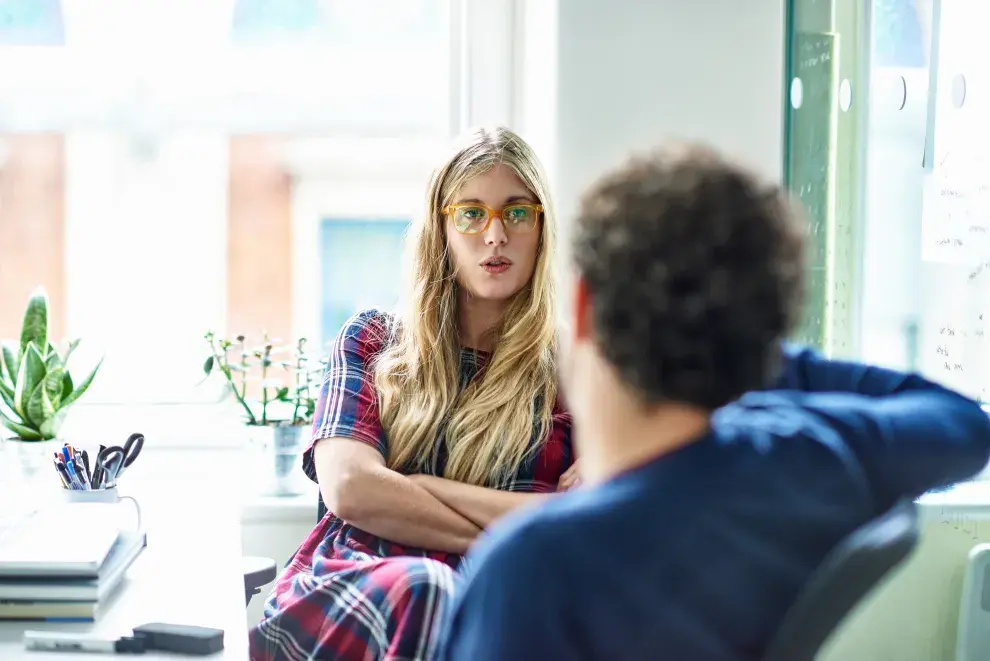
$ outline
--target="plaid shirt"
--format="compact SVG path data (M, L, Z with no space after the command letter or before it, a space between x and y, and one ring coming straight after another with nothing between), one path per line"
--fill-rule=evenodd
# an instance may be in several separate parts
M264 619L250 630L251 659L255 661L323 658L341 661L411 661L431 658L437 650L438 634L462 557L456 554L400 545L350 525L328 512L303 542L276 583L266 605ZM369 310L357 314L347 322L334 343L316 411L312 440L302 459L305 473L316 482L312 445L319 439L338 437L354 439L369 444L387 457L387 440L381 426L369 362L382 349L388 334L388 320L381 311ZM507 489L530 492L551 492L572 461L570 414L555 406L549 437L515 475ZM463 350L460 364L462 388L484 366L486 355ZM444 459L441 447L430 473L442 476Z

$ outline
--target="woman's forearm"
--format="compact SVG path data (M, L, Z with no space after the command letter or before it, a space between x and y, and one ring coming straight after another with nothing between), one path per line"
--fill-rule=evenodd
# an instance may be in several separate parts
M486 528L497 519L518 508L532 504L550 496L546 493L524 493L499 490L471 485L443 478L425 475L410 476L413 482L423 487L445 505L465 517L481 529Z
M481 531L480 527L445 504L423 487L414 483L407 477L383 467L375 466L354 477L347 486L347 498L342 500L334 514L349 523L370 533L397 543L421 548L464 554Z

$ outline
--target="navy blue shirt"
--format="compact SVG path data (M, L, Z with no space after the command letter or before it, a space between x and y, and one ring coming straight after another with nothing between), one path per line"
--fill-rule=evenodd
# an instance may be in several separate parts
M759 658L810 574L840 540L898 500L971 477L985 466L990 456L990 421L975 402L914 375L824 359L809 351L789 351L785 369L776 389L748 394L714 414L710 432L698 441L598 485L571 492L500 522L465 560L466 580L450 614L443 658L449 661L606 660L736 661Z

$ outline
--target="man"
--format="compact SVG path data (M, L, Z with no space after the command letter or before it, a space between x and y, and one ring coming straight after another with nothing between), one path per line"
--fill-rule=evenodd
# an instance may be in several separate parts
M975 402L915 375L822 358L810 351L782 345L800 313L805 232L780 193L703 147L679 146L634 159L598 181L584 197L573 231L574 284L569 355L563 380L572 413L583 486L497 525L466 562L466 583L452 610L444 658L452 661L601 660L733 661L759 658L812 571L841 539L900 500L973 476L990 458L990 422Z

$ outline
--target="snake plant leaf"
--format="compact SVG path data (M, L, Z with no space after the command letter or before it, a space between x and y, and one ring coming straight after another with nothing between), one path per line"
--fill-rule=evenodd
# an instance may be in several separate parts
M43 440L42 434L38 431L26 426L5 418L3 418L0 422L8 429L17 434L17 438L24 440L35 441Z
M15 411L14 398L14 392L13 388L2 382L0 382L0 397L12 413ZM1 409L0 413L2 413Z
M45 374L45 366L44 361L36 345L29 343L21 362L15 389L15 412L19 414L26 423L33 422L27 409L27 402L36 387L42 380Z
M43 440L55 439L56 438L68 411L69 410L63 407L56 411L54 415L43 423L40 427L40 435Z
M63 410L85 393L91 384L103 362L103 357L97 364L87 377L83 381L80 385L73 390L66 396L62 399L61 406Z
M62 380L62 390L61 394L60 399L64 400L70 395L74 388L73 380L69 371L65 371Z
M64 364L62 357L55 351L49 351L45 359L46 369L49 371L59 368L63 368Z
M27 401L26 405L28 416L33 423L40 428L47 421L54 416L56 409L52 403L45 386L44 379L36 387Z
M48 347L48 339L47 335L48 325L47 313L48 307L47 293L43 287L38 287L31 295L23 318L20 345L20 354L23 358L29 345L33 343L37 348Z
M69 344L65 354L62 358L63 364L67 365L69 358L78 346L81 340L79 339L73 339Z
M48 397L57 410L60 406L62 398L63 379L66 372L64 368L59 367L49 371L46 375L42 384L46 391Z
M5 370L5 378L9 379L9 384L12 388L15 383L19 368L18 354L13 346L8 343L4 343L2 350L2 357Z
M2 417L16 421L20 421L20 416L17 415L14 409L14 401L13 390L0 387L0 417Z

